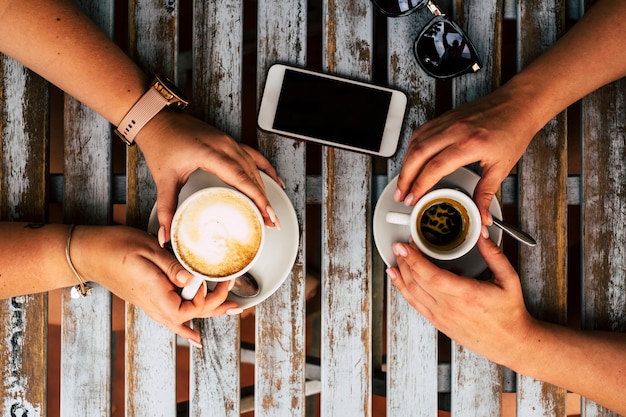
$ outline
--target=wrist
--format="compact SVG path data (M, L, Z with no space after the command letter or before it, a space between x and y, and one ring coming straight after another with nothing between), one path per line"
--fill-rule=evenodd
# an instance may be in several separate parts
M68 229L65 246L65 255L68 266L72 272L78 282L79 283L72 287L71 294L71 298L86 297L92 294L92 288L85 280L75 267L71 257L71 247L73 232L75 228L75 225L71 224Z
M535 71L526 70L517 74L501 87L507 90L507 92L512 103L519 114L522 121L519 127L530 130L533 136L539 132L546 124L569 106L574 100L567 97L559 89L568 87L558 85L554 79L547 80Z
M535 377L540 369L550 365L545 363L551 357L546 351L552 342L552 337L549 330L544 323L531 317L523 330L515 332L515 340L508 348L503 360L499 363L518 373Z
M96 226L76 225L70 233L68 230L68 241L66 241L72 265L74 269L84 282L97 282L103 284L94 278L98 275L93 273L94 270L91 262L93 258L91 254L95 252L90 249L90 245L94 243L93 241L94 237L91 232Z

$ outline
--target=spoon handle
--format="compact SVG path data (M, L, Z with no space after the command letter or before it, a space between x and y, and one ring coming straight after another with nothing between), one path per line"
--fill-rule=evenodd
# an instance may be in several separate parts
M513 237L517 240L531 247L536 245L536 241L528 234L512 226L502 222L502 221L494 217L493 218L493 224L495 225Z

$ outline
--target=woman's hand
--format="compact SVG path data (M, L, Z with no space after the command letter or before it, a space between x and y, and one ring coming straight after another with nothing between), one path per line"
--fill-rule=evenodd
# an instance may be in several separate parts
M398 179L398 187L394 195L396 201L403 201L408 205L413 205L444 176L450 174L460 167L479 161L483 171L474 193L474 197L482 216L482 223L488 225L492 223L489 206L493 197L501 184L523 153L535 134L541 126L526 109L520 109L518 103L524 103L523 92L513 91L505 86L488 95L463 105L442 115L422 125L413 132Z
M525 338L532 332L536 323L525 308L521 287L518 276L502 252L491 240L480 237L478 246L494 276L493 281L481 281L456 275L448 271L439 268L426 259L413 245L396 243L393 248L398 264L398 268L388 268L388 273L393 284L413 307L436 327L456 342L498 363L505 364L511 361L512 357L522 353Z
M284 183L278 176L275 170L266 158L257 151L245 145L240 145L229 136L201 120L180 112L166 110L161 112L138 133L136 140L144 155L157 187L157 214L161 228L158 236L160 244L170 240L171 223L177 204L178 193L193 171L200 169L212 173L226 183L238 189L252 199L263 215L266 225L279 227L279 221L266 196L264 184L259 173L259 169L264 171L280 185L284 188Z
M71 243L71 258L78 272L86 280L98 282L116 295L144 311L153 319L161 323L182 337L196 343L200 343L199 335L185 323L194 318L203 318L228 314L237 314L241 312L236 303L226 300L229 289L229 282L219 283L212 292L207 293L206 285L189 301L183 300L179 294L180 290L192 276L185 270L168 251L160 247L156 239L147 233L140 230L123 226L77 226L74 231Z

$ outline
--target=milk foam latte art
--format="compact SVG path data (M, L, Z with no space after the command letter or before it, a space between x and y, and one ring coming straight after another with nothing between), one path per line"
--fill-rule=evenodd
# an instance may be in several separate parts
M172 245L177 256L182 265L192 272L203 276L207 279L220 280L230 279L246 271L253 263L260 251L264 237L264 227L263 220L258 210L250 200L238 191L226 188L216 187L198 191L184 201L176 212L172 228Z

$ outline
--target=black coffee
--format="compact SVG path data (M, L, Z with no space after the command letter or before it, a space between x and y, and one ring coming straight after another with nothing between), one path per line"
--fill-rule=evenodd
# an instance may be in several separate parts
M443 251L454 249L463 242L467 234L468 229L469 217L464 207L459 203L453 200L443 198L441 199L436 199L424 208L417 218L419 235L424 241L429 246L434 250Z

